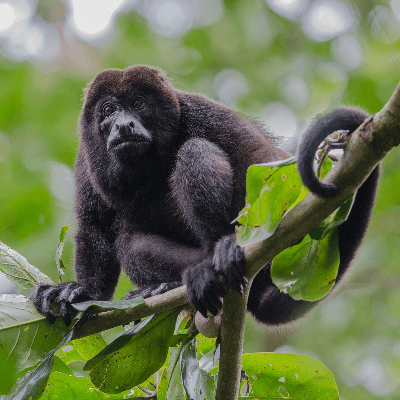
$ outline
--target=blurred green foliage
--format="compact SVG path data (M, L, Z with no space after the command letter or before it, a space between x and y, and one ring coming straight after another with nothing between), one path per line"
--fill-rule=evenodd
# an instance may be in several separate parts
M319 113L342 104L360 106L372 113L378 112L394 90L400 78L400 43L398 33L391 24L381 24L381 30L373 29L375 6L388 8L389 1L356 1L360 12L349 34L358 41L364 58L356 69L349 69L333 52L338 39L318 43L307 37L301 26L301 19L291 20L274 13L264 1L225 0L223 15L219 21L206 27L194 27L181 36L169 37L157 35L140 12L132 10L119 16L113 36L94 46L87 44L65 31L61 34L60 51L55 59L45 62L38 60L20 62L9 60L3 39L0 44L0 240L26 257L28 261L56 280L57 274L54 257L61 225L74 226L73 205L73 167L78 145L76 131L84 86L103 68L123 68L135 64L150 64L165 69L178 89L202 93L216 100L220 100L217 75L225 70L233 70L245 83L244 89L232 98L232 106L242 113L260 118L269 102L280 102L289 106L298 119L298 135L307 121ZM400 399L400 261L400 170L398 166L399 150L395 149L383 162L383 174L375 210L367 236L347 280L321 305L298 323L276 330L266 330L249 319L244 350L291 351L316 357L331 369L337 381L342 399ZM56 23L61 33L66 6L59 1L41 1L37 12L50 23ZM67 270L66 279L73 279L73 233L68 233L63 255ZM294 76L305 82L308 95L298 101L289 79ZM121 298L131 286L124 278L115 296Z

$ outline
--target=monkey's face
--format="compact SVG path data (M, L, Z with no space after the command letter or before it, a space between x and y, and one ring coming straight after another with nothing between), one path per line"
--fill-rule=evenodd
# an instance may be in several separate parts
M177 94L162 71L158 69L145 66L136 66L121 70L106 70L97 75L93 81L89 84L81 117L81 142L85 149L89 162L97 164L116 162L144 167L142 160L146 159L146 163L157 163L157 158L162 154L169 151L173 147L180 116L180 108Z
M104 143L109 154L116 157L123 162L128 162L136 157L143 155L150 149L154 138L151 131L153 111L153 105L142 96L132 93L128 99L119 100L114 97L107 97L98 103L97 107L98 121L98 128L101 134L104 139Z

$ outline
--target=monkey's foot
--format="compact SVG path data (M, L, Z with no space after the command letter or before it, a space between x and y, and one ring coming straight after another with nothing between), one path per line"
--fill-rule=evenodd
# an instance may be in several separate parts
M146 288L144 288L132 291L123 299L130 299L141 296L145 298L146 298L161 294L180 286L182 286L182 282L178 281L175 282L163 283L162 284L152 285Z
M222 307L222 301L219 299L225 295L225 288L218 276L213 270L211 261L208 259L193 267L187 269L184 273L183 280L187 287L187 292L186 296L188 301L207 319L207 311L216 316Z
M235 290L241 294L243 294L244 290L248 283L248 279L244 276L245 270L245 260L243 248L239 246L234 235L230 235L220 240L216 246L213 261L213 268L216 274L220 276L224 284L229 288Z

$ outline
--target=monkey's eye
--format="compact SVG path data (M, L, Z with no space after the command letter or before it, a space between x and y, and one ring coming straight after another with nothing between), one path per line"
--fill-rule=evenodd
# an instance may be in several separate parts
M105 105L103 108L103 115L106 117L110 115L114 112L114 108L110 105Z
M137 109L141 109L145 104L145 102L143 98L139 97L133 100L133 105L132 103L133 108Z

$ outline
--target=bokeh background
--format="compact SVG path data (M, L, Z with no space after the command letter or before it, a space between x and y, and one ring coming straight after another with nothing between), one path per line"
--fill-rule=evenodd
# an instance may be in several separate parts
M307 124L316 114L343 104L360 106L372 113L378 112L394 90L400 78L400 0L363 0L348 2L341 0L164 0L0 0L0 240L24 255L29 261L56 280L57 274L54 258L61 225L71 226L64 251L64 261L68 268L66 279L73 279L73 233L74 163L78 146L76 131L83 89L96 73L105 68L123 68L135 64L147 64L163 68L178 89L202 93L243 113L259 119L292 145ZM280 351L311 355L322 361L335 375L342 399L400 399L400 185L399 150L395 148L383 163L383 174L376 206L369 231L348 278L327 300L299 322L277 329L266 329L248 318L244 351ZM0 276L0 293L19 292L4 276ZM122 279L115 297L120 299L129 288L128 280Z

